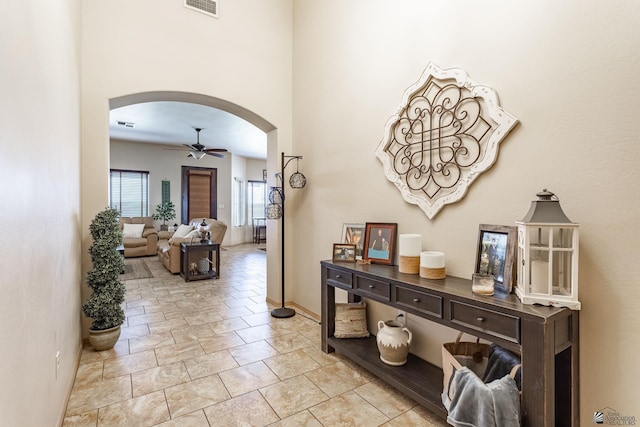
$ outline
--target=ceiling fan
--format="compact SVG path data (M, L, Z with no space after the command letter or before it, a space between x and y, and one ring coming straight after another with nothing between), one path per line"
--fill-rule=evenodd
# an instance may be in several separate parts
M188 157L193 157L199 160L206 155L210 155L216 157L223 158L226 156L222 153L229 151L221 148L214 148L208 149L204 144L200 144L199 137L201 128L195 128L197 135L197 142L194 144L182 144L191 150L187 156Z

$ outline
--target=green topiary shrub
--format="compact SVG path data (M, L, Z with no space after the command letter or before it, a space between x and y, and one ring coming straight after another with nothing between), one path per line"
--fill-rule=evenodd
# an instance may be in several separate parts
M88 251L90 255L93 266L87 277L87 284L93 291L91 296L82 307L84 314L93 319L91 329L98 330L109 329L120 325L124 322L125 316L121 305L124 301L125 289L124 283L120 279L120 274L124 267L124 259L117 249L123 242L123 236L118 224L119 212L114 208L106 208L95 216L89 227L93 242Z

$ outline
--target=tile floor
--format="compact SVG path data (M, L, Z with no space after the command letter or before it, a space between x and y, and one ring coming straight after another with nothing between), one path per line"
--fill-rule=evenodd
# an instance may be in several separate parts
M182 427L235 426L442 426L446 425L422 407L380 382L371 374L336 354L325 354L320 351L320 326L318 322L299 313L291 319L277 319L270 316L270 308L265 302L266 253L253 244L226 247L221 254L221 279L186 282L179 276L169 274L155 257L144 258L155 277L126 281L126 320L119 340L114 349L96 353L88 343L83 351L75 382L67 407L63 427L144 426Z

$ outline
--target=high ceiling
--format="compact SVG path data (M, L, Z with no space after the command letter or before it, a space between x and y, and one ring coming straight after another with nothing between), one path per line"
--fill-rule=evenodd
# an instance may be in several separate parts
M185 148L185 155L189 150L181 144L196 144L197 134L194 128L201 128L200 143L209 148L223 148L235 155L258 159L267 159L267 134L244 119L222 110L199 104L173 101L156 101L133 104L113 109L110 112L110 138L148 143L165 144Z

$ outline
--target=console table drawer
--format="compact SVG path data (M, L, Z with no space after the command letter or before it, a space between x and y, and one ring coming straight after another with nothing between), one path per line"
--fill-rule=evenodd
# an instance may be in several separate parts
M451 311L451 321L455 323L461 324L475 330L481 331L502 339L520 344L520 318L515 316L486 309L456 301L451 301L450 309Z
M361 276L357 276L354 285L354 289L360 290L362 294L369 294L373 297L377 297L379 300L381 296L385 300L390 300L390 283L376 280Z
M344 285L350 288L352 287L352 273L347 273L343 271L329 268L327 270L327 281L337 282L339 284Z
M397 285L395 287L395 301L399 307L400 306L414 309L418 311L441 319L443 315L443 300L441 296L434 295Z

